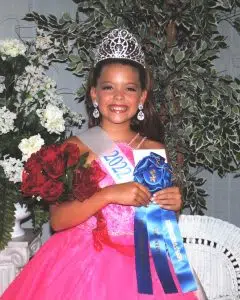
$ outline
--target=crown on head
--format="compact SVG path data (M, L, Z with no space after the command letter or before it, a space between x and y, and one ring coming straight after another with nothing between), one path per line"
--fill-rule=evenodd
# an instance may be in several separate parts
M104 60L109 59L124 59L133 61L141 65L145 68L145 57L140 45L135 37L129 32L125 29L114 29L103 39L101 43L98 47L96 51L94 62L94 67L98 63Z

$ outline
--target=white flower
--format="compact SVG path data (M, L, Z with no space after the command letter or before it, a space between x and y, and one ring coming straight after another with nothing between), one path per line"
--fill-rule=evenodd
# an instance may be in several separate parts
M38 68L37 66L29 65L25 67L26 74L27 73L31 75L38 75L38 78L42 73L42 69L38 69Z
M17 39L14 39L10 40L5 40L0 41L0 54L3 58L3 59L7 57L5 56L15 57L19 55L24 55L26 51L26 48L24 44L18 40Z
M43 199L39 196L37 196L36 199L38 202L42 200Z
M57 106L50 104L48 104L45 109L39 110L41 109L37 110L37 113L40 119L42 126L43 126L47 129L49 133L55 133L59 134L65 130L65 122L63 116L63 111L58 108Z
M52 88L56 88L56 81L55 81L49 77L47 76L45 76L44 79L45 84L45 88L48 90Z
M25 73L20 77L18 79L16 83L15 90L18 92L23 92L28 93L28 98L33 98L39 102L39 97L46 100L45 103L50 99L46 99L46 94L55 95L56 93L56 82L49 77L45 75L43 67L37 67L30 65L25 68ZM41 102L40 105L42 105L43 106Z
M0 83L0 93L2 93L5 89L5 85Z
M16 118L17 117L16 114L10 111L5 106L1 108L0 109L0 135L3 134L5 134L13 130L14 130L14 121Z
M20 182L22 182L22 180L23 164L21 160L10 157L5 156L4 159L5 160L0 160L0 164L3 168L6 176L9 180L15 183Z
M22 160L24 161L28 159L31 155L31 154L36 152L44 145L44 141L39 134L36 135L31 137L27 139L26 138L21 140L20 145L19 143L18 147L21 151L23 155L22 156Z
M49 63L49 60L47 55L43 55L39 57L38 60L41 65L44 66L48 67Z

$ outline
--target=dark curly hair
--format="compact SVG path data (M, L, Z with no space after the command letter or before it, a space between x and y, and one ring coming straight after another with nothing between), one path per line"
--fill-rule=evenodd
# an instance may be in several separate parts
M96 87L97 83L102 71L103 67L110 64L116 64L129 65L133 67L137 70L139 74L140 84L142 90L147 90L147 98L144 104L143 110L145 115L144 121L139 121L137 118L137 112L131 121L131 129L136 132L139 132L141 135L160 142L163 143L164 141L164 129L159 116L154 106L153 102L152 79L150 71L144 68L139 64L133 61L125 59L107 59L101 62L100 62L90 71L88 80L86 96L85 101L87 111L89 119L88 124L89 128L100 125L101 121L101 115L97 120L93 116L93 112L94 108L91 97L90 93L91 87Z

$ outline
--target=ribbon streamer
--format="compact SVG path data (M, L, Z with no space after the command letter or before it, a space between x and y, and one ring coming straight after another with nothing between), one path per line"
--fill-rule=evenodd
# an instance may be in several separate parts
M196 283L190 268L178 226L175 213L172 211L162 209L157 205L153 203L146 207L136 208L134 224L135 249L137 280L139 293L148 294L153 293L148 250L149 245L151 251L155 268L159 279L166 294L177 293L178 291L173 279L169 265L169 259L172 264L183 292L189 292L197 289ZM169 165L165 163L165 159L156 153L151 152L149 156L144 157L137 165L134 171L134 180L146 186L152 194L164 188L172 186L171 170ZM148 254L143 254L144 250Z

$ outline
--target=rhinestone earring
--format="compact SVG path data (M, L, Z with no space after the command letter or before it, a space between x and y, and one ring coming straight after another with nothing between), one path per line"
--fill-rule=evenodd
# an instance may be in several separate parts
M95 119L99 118L100 114L98 108L98 103L97 102L93 102L94 109L93 114L93 116Z
M143 104L140 103L138 106L139 111L137 115L137 119L140 121L143 121L144 119Z

